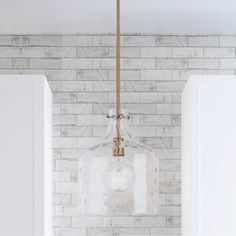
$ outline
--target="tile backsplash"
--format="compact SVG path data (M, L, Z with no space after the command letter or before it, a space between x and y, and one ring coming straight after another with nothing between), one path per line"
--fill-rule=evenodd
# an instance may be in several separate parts
M120 236L131 235L139 236L181 235L181 92L189 76L193 74L235 74L236 66L235 48L236 44L236 36L222 35L158 35L154 34L144 35L140 34L122 35L121 40L121 80L121 90L123 106L129 110L133 118L130 123L133 135L141 142L154 148L160 160L160 189L159 210L158 216L118 217L79 217L77 211L77 192L78 186L77 163L80 152L82 148L97 141L104 132L106 127L106 114L109 108L113 108L115 100L115 36L111 34L93 35L0 35L0 74L45 74L53 92L53 146L54 150L53 161L53 193L54 231L57 236L82 235Z

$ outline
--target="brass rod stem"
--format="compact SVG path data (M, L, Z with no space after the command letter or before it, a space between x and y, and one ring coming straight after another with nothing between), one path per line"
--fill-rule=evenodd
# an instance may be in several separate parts
M120 137L120 121L121 117L120 100L120 0L117 0L117 13L116 32L116 127L117 135L113 140L113 156L125 156L123 144L124 141L122 137Z
M117 133L117 137L120 137L120 0L117 0L117 14L116 31L116 123Z

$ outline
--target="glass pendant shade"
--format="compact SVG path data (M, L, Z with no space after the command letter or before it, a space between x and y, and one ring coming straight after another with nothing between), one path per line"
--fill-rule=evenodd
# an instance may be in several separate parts
M134 140L129 132L127 121L129 117L126 113L122 112L120 119L120 131L121 136L124 140L123 145L125 154L122 156L113 156L112 149L114 145L113 139L116 135L116 117L113 111L109 111L109 122L107 130L105 135L98 144L89 148L83 153L79 159L79 182L80 186L79 197L79 212L83 215L99 215L103 216L110 215L151 215L156 214L157 207L158 179L158 161L154 152L147 147L138 143Z

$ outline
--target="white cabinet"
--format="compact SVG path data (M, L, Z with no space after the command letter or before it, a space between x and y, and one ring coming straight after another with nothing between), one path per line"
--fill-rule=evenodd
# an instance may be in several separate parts
M51 221L52 216L51 211L52 206L51 169L51 107L51 93L46 80L44 76L34 75L1 75L0 78L0 235L25 235L50 235L52 226Z
M236 230L235 224L236 216L236 119L236 76L193 76L188 82L183 92L182 101L182 125L182 145L182 197L182 221L183 235L193 236L236 236Z

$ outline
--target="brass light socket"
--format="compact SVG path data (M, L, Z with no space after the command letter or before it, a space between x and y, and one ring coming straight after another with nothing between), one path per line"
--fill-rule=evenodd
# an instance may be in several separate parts
M116 146L114 146L113 149L113 156L124 156L124 147Z
M113 142L113 151L112 149L113 153L113 156L123 156L125 155L124 148L122 145L123 141L124 141L123 138L119 137L114 137Z

